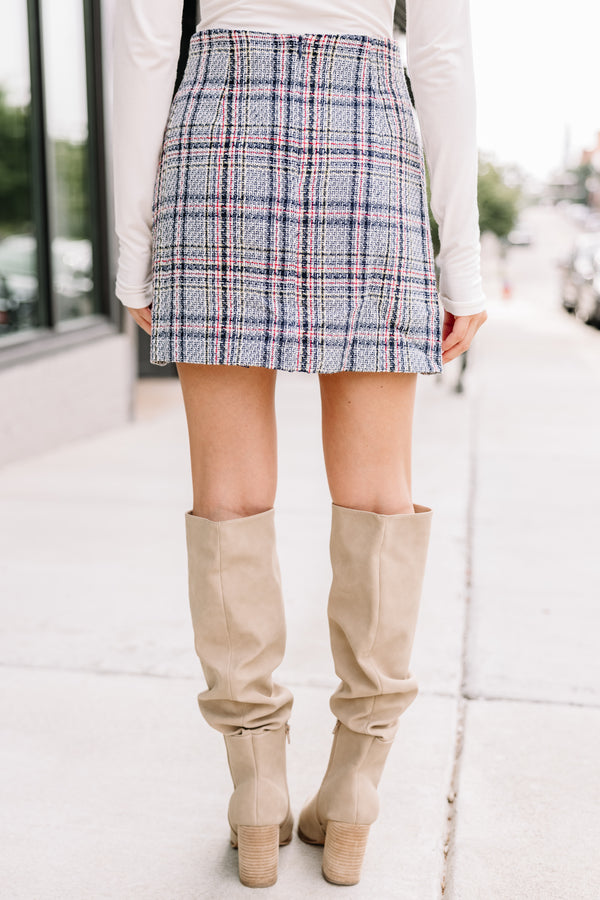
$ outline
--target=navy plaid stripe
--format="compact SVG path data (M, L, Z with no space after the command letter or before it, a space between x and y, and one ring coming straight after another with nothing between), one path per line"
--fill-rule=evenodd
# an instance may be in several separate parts
M185 73L171 104L154 190L152 240L153 288L151 362L161 365L170 361L257 366L304 372L369 371L441 372L441 326L426 195L424 162L397 43L360 34L284 34L212 27L192 35Z

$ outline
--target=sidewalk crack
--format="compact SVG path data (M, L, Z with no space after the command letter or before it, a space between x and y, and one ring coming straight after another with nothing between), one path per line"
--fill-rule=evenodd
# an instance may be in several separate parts
M469 409L468 462L468 490L466 512L466 536L463 627L461 647L460 690L458 698L453 760L447 795L447 814L445 834L443 846L443 858L440 889L440 897L445 898L455 835L456 803L459 789L462 755L466 725L466 713L468 698L467 684L468 676L468 650L470 630L473 560L474 511L477 491L478 433L478 398L476 392L470 396Z

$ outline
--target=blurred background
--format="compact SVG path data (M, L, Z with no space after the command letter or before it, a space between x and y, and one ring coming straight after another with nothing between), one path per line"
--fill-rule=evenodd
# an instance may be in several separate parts
M131 898L179 900L244 896L224 828L229 783L220 738L201 721L194 699L201 680L189 622L183 512L192 505L187 430L175 365L150 366L148 338L114 297L115 254L111 185L111 32L116 0L6 0L0 6L0 656L4 690L0 693L1 895L7 898ZM417 383L412 496L435 510L414 663L421 687L419 699L407 712L384 781L382 811L357 898L595 900L600 896L598 841L600 714L600 568L600 109L597 68L600 5L581 0L568 3L470 0L478 107L479 199L483 278L489 316L467 353ZM327 699L335 683L327 632L329 494L322 458L318 380L280 371L276 394L279 444L278 539L288 619L288 648L280 676L296 694L289 762L293 805L299 809L323 773L332 728ZM294 841L286 851L281 884L266 893L287 899L340 894L322 881L312 849ZM200 10L186 0L176 90ZM405 49L405 10L398 2L395 16L398 43Z

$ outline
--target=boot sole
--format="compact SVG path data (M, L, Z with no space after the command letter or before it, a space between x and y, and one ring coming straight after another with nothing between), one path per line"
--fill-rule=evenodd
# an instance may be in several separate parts
M327 825L324 846L322 869L323 877L330 883L337 885L353 885L359 882L370 826L329 821Z
M300 840L306 844L312 846L324 846L324 838L320 840L314 840L305 835L301 829L299 824L297 830L297 834Z

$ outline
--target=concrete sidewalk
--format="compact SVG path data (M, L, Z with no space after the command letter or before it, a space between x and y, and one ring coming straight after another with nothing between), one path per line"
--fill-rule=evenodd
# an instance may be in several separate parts
M328 885L320 876L320 851L295 840L281 851L279 883L260 896L290 899L311 897L586 900L600 897L598 841L600 714L598 568L600 335L557 309L554 260L571 234L556 210L529 210L535 245L512 253L513 300L502 301L494 246L486 241L484 260L490 316L470 353L463 394L453 392L459 362L446 365L443 377L420 376L415 424L413 498L434 508L429 560L413 662L422 691L406 713L381 784L382 813L371 833L361 884L347 889ZM231 786L221 737L204 724L195 701L202 684L189 619L183 512L191 500L187 436L178 382L140 381L136 421L129 426L0 471L0 558L4 623L0 641L2 672L0 773L2 777L0 895L8 900L188 900L250 896L237 880L237 854L229 847L226 808ZM329 494L322 461L318 378L280 372L277 385L279 440L278 540L288 617L288 651L279 675L295 692L288 770L295 814L318 785L326 764L334 721L327 702L335 681L327 634Z

